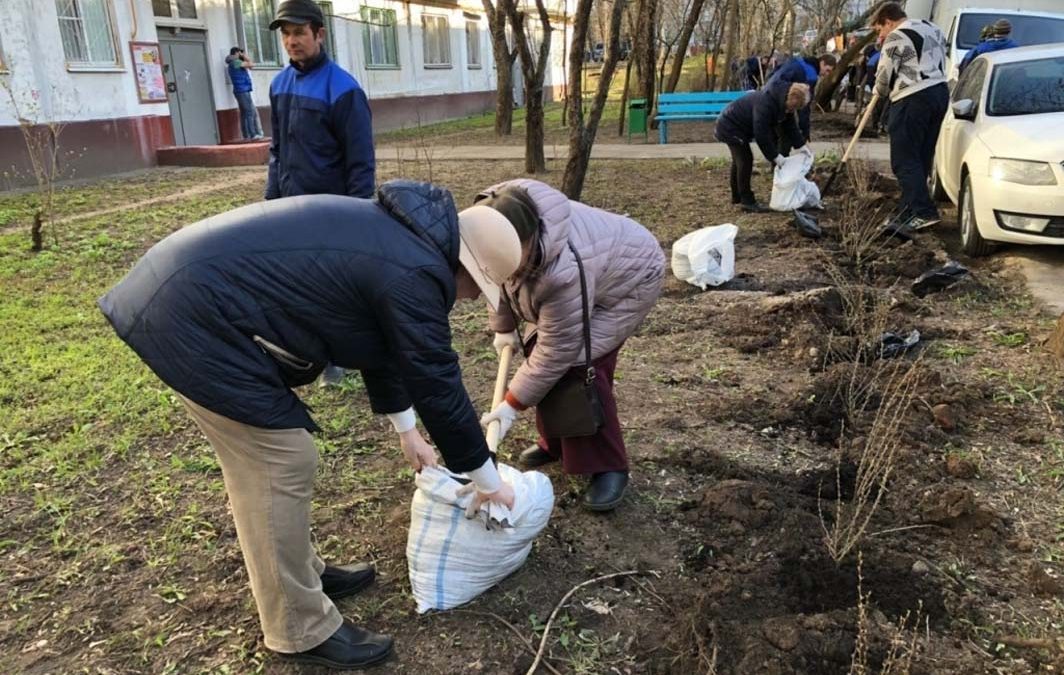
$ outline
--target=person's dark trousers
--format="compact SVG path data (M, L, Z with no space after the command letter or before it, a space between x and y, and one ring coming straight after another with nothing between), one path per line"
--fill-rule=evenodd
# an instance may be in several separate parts
M749 143L737 144L727 143L732 159L730 174L731 199L733 204L754 204L756 200L751 188L751 181L753 166L753 155Z
M938 210L928 191L927 180L931 170L934 152L941 124L947 108L949 95L947 86L943 83L911 95L892 103L889 121L891 160L892 169L899 182L902 192L902 197L899 207L900 211L908 210L917 218L938 218Z
M251 92L235 92L234 95L237 101L240 115L241 132L244 139L253 139L258 133L257 111L253 101Z
M552 456L561 459L564 472L568 474L585 475L628 470L628 460L621 429L613 389L614 372L621 345L612 351L594 360L592 364L596 371L595 386L603 408L604 423L596 434L584 437L545 438L542 419L537 408L536 423L540 436L538 445ZM583 365L572 370L583 372Z

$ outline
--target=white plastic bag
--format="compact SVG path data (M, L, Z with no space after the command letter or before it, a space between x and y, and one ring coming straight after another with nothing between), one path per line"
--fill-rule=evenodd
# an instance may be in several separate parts
M718 286L732 279L735 273L735 259L734 240L739 229L733 224L723 224L700 229L685 235L675 242L672 247L671 266L674 275L681 280L699 287L704 291L708 285Z
M799 152L785 159L783 165L774 170L773 187L770 202L770 208L777 211L788 211L808 207L815 207L820 205L820 191L816 184L806 177L812 168L814 159L811 155L803 152Z
M416 488L411 505L411 523L408 534L407 551L409 577L418 612L450 609L470 601L518 569L530 553L534 539L546 525L553 509L554 493L548 476L536 471L523 472L501 463L497 467L503 480L511 484L515 497L513 510L495 506L484 505L478 518L467 519L464 511L473 495L458 497L455 493L468 479L441 468L425 468L416 477ZM489 517L496 526L489 530Z

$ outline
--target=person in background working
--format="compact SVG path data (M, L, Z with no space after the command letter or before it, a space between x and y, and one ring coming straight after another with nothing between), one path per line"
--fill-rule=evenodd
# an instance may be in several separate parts
M519 455L522 466L530 468L561 460L564 473L592 476L584 498L584 506L593 511L609 511L620 505L628 480L629 464L613 390L613 380L619 351L649 313L661 293L666 266L663 251L653 235L632 219L573 201L545 183L520 178L490 188L477 196L477 202L501 213L511 223L522 244L522 260L517 272L502 285L502 298L490 316L497 352L507 345L527 356L509 383L505 400L481 419L482 424L500 421L500 439L509 430L520 411L539 404L564 377L576 377L583 384L588 360L593 370L593 385L601 404L602 424L594 434L585 436L551 437L542 411L536 407L539 441ZM535 334L522 343L518 321L532 324ZM585 325L585 299L589 315Z
M325 31L323 14L319 5L311 0L283 0L269 30L280 30L291 63L273 79L270 90L273 132L265 199L305 194L326 193L371 199L375 186L375 156L370 109L366 95L356 79L330 59L324 48ZM320 385L338 384L344 376L344 370L330 365L323 372Z
M949 94L944 73L946 42L941 30L931 22L910 20L897 2L888 2L880 7L872 17L871 25L884 40L874 88L881 98L890 98L889 124L891 165L901 187L902 197L894 223L916 231L940 222L938 209L929 194L927 184L940 127L948 106Z
M332 195L307 195L249 205L187 226L152 247L122 281L98 301L115 331L178 396L217 454L267 647L291 660L348 669L377 664L391 653L393 638L357 627L340 615L332 600L356 594L372 583L376 572L368 564L328 567L314 551L309 524L319 455L311 433L319 428L292 387L310 383L328 361L361 371L372 411L390 418L406 460L415 471L437 464L435 453L416 428L419 417L452 471L467 473L474 486L473 509L488 501L513 507L514 489L500 479L464 385L447 318L457 295L475 293L471 276L460 269L471 260L490 260L500 281L515 272L521 255L519 238L505 218L490 209L458 214L449 191L423 182L393 181L382 186L375 201ZM467 233L493 227L510 235L496 239L491 251L469 250L479 242ZM482 278L488 293L498 288Z
M775 71L768 81L769 84L782 81L789 84L800 83L808 85L811 94L815 92L817 83L820 77L826 77L832 73L838 62L837 56L826 53L817 58L796 56L791 58ZM807 144L811 139L811 102L797 112L798 120L798 126ZM779 144L779 153L786 157L793 147L790 139L782 124L777 130L777 136Z
M732 160L730 178L732 203L741 205L743 211L762 212L768 210L758 203L751 189L751 179L753 167L753 155L749 144L755 139L766 160L780 167L784 160L777 144L777 130L781 127L791 146L811 155L812 152L798 126L795 112L810 103L811 94L807 84L789 83L781 80L770 84L761 90L749 93L727 106L716 123L715 138L728 145Z
M982 41L967 53L958 66L958 74L963 73L964 69L977 57L982 54L1007 49L1020 47L1010 36L1012 29L1011 23L1006 19L999 19L990 26L989 36Z
M227 70L232 86L233 93L238 105L242 138L246 140L263 138L257 110L252 97L253 86L249 71L254 68L254 64L242 49L238 47L232 47L226 59Z

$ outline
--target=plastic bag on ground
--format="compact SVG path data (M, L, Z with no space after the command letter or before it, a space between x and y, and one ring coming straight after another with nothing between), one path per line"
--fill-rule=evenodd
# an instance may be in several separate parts
M675 242L672 247L671 266L674 275L679 279L705 290L709 286L718 286L732 279L735 274L735 259L734 240L739 229L733 224L723 224L700 229L685 235Z
M518 569L530 553L534 539L547 524L554 505L554 492L548 476L536 471L522 472L500 462L498 469L502 479L512 485L515 496L513 509L482 507L478 518L465 518L465 509L472 497L455 494L469 479L442 468L425 468L416 476L407 546L408 573L418 612L450 609L470 601Z
M818 207L820 203L820 190L814 182L805 178L812 168L814 159L811 155L803 152L799 152L783 160L783 165L774 170L773 185L770 201L770 208L777 211L789 211L809 207Z

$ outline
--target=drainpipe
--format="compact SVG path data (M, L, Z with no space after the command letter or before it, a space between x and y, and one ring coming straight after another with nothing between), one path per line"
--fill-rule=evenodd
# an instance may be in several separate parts
M137 36L138 28L137 22L136 3L137 0L130 0L129 5L130 15L132 23L131 41L135 41Z

